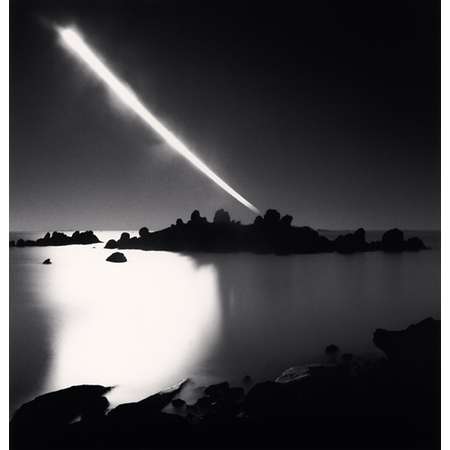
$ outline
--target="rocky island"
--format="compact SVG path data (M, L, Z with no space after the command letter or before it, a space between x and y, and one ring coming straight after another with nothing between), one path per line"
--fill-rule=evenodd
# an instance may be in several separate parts
M330 252L349 253L373 251L397 252L422 250L426 248L422 240L416 237L405 239L403 232L397 229L392 229L384 233L381 241L367 242L365 230L361 228L352 233L341 235L332 240L320 234L315 230L306 226L301 227L292 225L293 217L289 215L281 216L279 212L274 209L268 209L264 216L257 216L252 224L245 225L231 219L229 213L220 208L215 214L213 222L209 222L197 209L191 215L190 220L185 223L179 218L174 225L160 231L150 232L148 228L144 227L139 230L139 237L131 237L129 233L122 233L120 240L109 240L104 247L110 249L126 249L161 250L183 252L243 252L285 254L296 254Z
M81 232L77 230L70 236L69 236L62 232L54 231L51 235L48 231L43 238L40 238L34 241L30 240L19 239L16 241L10 241L10 247L31 247L54 246L60 246L78 244L95 244L101 242L91 230Z

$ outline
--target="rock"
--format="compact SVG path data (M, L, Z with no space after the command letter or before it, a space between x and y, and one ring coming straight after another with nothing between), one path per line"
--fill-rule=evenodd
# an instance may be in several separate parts
M338 236L335 240L334 243L336 251L340 253L351 253L365 251L367 244L365 238L365 230L362 228L360 228L353 233Z
M228 392L228 396L232 402L237 403L241 402L244 398L245 396L245 392L243 388L241 387L231 387Z
M289 215L286 215L281 218L281 224L286 227L290 227L292 223L293 219L293 216Z
M267 382L258 383L252 387L245 397L243 408L246 413L251 417L258 417L280 415L289 403L290 399L286 396L286 391L284 388L284 384L271 381L265 381Z
M214 398L223 397L227 394L230 388L228 382L224 382L212 385L211 385L206 388L204 392L207 396Z
M330 356L332 355L336 355L339 351L339 347L334 344L329 344L325 349L325 353Z
M48 258L44 260L42 264L43 264L47 265L52 264L51 260Z
M176 408L180 408L186 405L186 402L182 399L179 398L172 400L172 405Z
M218 224L228 224L231 222L230 215L228 212L223 209L219 209L215 214L214 216L213 223Z
M124 254L120 252L116 252L112 254L105 260L107 261L116 263L120 263L127 262L127 260Z
M280 214L277 210L273 209L268 209L265 214L263 219L266 226L272 227L278 225L280 221L281 216Z
M290 383L294 381L298 381L306 377L310 376L309 370L308 366L297 366L286 369L281 375L275 379L275 383Z
M258 215L255 219L253 224L254 226L259 227L263 226L264 222L264 220L262 216Z
M43 238L40 238L35 241L30 240L24 241L23 239L19 239L16 245L21 247L28 246L58 246L78 244L93 244L101 242L90 229L84 232L76 231L70 236L60 232L54 231L51 235L48 231Z
M142 227L139 231L139 235L142 239L146 239L146 238L150 237L150 233L148 228L146 227Z
M9 247L15 247L16 245L15 241L14 240L10 240L12 241L9 241Z
M377 329L373 336L373 341L375 345L385 353L389 361L398 366L402 366L407 369L435 369L440 360L440 321L432 318L428 318L418 323L410 326L403 330L397 331L390 331L382 329Z
M120 237L119 241L128 241L130 238L130 233L126 232L123 232Z
M383 251L390 252L401 252L404 248L404 236L402 231L396 228L384 232L382 239L381 246Z
M106 398L100 402L97 401L113 388L99 385L79 385L42 395L23 405L16 411L11 422L12 429L17 432L29 432L30 429L45 428L50 428L68 424L78 417L88 415L99 413L103 414L108 405Z
M118 242L113 239L109 239L111 240L108 240L104 248L108 249L112 249L117 248L118 244L116 243Z
M408 239L405 244L405 249L409 251L416 251L423 250L427 249L427 248L421 239L417 237L413 237Z

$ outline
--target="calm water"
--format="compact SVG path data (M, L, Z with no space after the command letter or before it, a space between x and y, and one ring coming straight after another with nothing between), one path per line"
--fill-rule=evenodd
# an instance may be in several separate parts
M113 251L103 249L102 245L35 248L12 248L10 254L10 410L42 393L76 384L91 383L117 386L108 397L113 404L140 399L190 376L199 385L226 379L238 383L246 373L259 380L275 377L287 367L322 360L325 345L336 343L344 351L365 354L377 352L370 339L376 327L401 328L429 316L440 318L440 264L439 233L422 232L421 236L434 250L417 253L390 254L374 253L350 255L327 254L287 256L268 256L245 254L216 255L202 254L190 256L166 252L124 251L129 261L124 264L107 263L104 259ZM96 232L100 239L117 238L119 233ZM54 263L48 267L40 263L49 257ZM377 237L373 232L368 239Z

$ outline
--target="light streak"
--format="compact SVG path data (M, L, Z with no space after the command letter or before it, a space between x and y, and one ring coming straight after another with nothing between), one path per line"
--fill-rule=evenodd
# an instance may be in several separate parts
M193 165L235 199L255 213L259 215L259 210L236 191L215 173L149 111L133 91L129 88L118 78L113 73L100 59L75 30L70 28L66 28L56 27L57 30L64 44L74 52L95 74L99 78L107 85L118 98L148 125L173 149L183 156Z

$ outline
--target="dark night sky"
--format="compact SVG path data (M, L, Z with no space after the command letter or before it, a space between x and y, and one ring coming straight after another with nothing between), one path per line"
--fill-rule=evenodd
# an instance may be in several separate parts
M49 24L73 25L160 119L237 191L262 210L272 207L293 215L295 224L334 229L357 228L380 229L395 226L412 229L440 228L440 117L439 4L432 1L311 1L307 2L181 1L69 1L12 0L11 9L10 221L12 230L95 229L134 229L143 225L159 229L197 208L210 218L215 210L224 206L234 218L247 222L255 216L172 151L167 149L153 132L114 101L110 93L71 55L62 48Z

